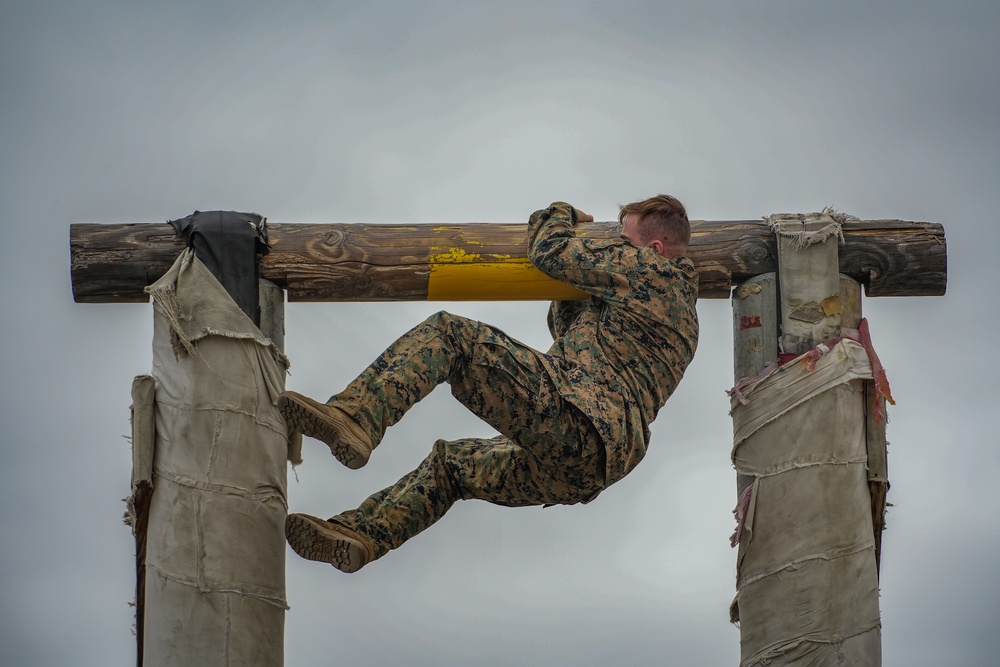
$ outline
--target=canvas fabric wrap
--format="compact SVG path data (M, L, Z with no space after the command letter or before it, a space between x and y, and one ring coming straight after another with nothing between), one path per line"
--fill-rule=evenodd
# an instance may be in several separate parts
M154 299L153 375L155 379L155 452L147 552L144 665L183 664L283 665L283 625L286 606L284 578L286 495L286 460L289 456L286 428L276 406L283 387L288 361L239 308L208 269L187 249L163 278L147 289Z
M741 623L742 665L880 665L880 618L878 606L878 582L867 475L864 381L873 377L868 354L863 344L843 338L810 369L806 363L790 362L747 386L731 399L734 428L733 462L739 474L756 478L737 505L737 595L731 610L732 621Z

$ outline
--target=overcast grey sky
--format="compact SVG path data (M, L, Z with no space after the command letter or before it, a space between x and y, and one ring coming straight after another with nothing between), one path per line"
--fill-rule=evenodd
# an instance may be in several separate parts
M949 243L949 292L945 298L870 299L864 307L898 404L890 413L890 510L884 544L881 598L885 665L991 665L1000 653L997 508L998 438L992 424L997 405L998 245L1000 5L994 2L465 2L7 2L0 15L0 265L3 464L0 468L0 664L98 666L132 664L133 544L121 517L129 487L128 407L131 378L150 369L151 308L137 305L75 305L70 293L68 231L71 222L159 222L202 209L256 210L275 222L517 222L557 198L611 220L619 203L667 191L683 199L695 219L737 219L833 207L861 217L943 222ZM736 554L728 546L735 492L726 388L732 383L731 312L726 301L702 301L702 344L686 378L655 424L649 456L633 474L586 507L514 510L464 502L430 531L352 577L288 554L287 664L470 665L738 664L739 631L728 623ZM443 304L289 304L286 347L293 364L288 387L322 397L337 391L393 338ZM490 434L443 391L416 408L388 437L365 470L347 472L313 441L289 486L290 509L328 516L353 505L416 465L436 438ZM548 346L542 303L444 305L455 312L491 322L538 348Z

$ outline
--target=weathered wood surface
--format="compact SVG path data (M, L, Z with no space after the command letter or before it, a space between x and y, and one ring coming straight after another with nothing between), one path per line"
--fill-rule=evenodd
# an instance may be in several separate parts
M135 609L137 648L137 667L143 667L143 640L145 627L146 575L147 540L150 509L153 490L153 469L155 426L155 380L150 374L134 377L132 388L131 422L132 426L132 494L127 500L126 522L131 525L135 543L136 583Z
M777 275L772 272L753 277L736 286L732 300L733 319L734 385L744 378L757 376L770 363L777 363L779 356L778 333L778 320ZM737 473L737 500L755 480L754 476Z
M479 266L526 262L525 224L471 223L447 225L269 224L271 252L261 260L261 276L287 290L290 301L370 301L427 300L428 282L435 262L469 266L470 276ZM76 301L84 303L147 301L143 288L162 276L183 248L183 241L165 224L73 224L70 231L73 294ZM840 248L840 271L865 285L868 296L932 296L945 294L947 265L945 232L941 224L890 220L848 222L844 227L845 242ZM728 298L732 285L777 268L775 237L763 221L693 221L690 255L701 273L701 298ZM580 232L592 238L617 238L620 231L616 222L580 224ZM522 297L516 280L511 286L509 299L551 299L543 289ZM495 293L477 297L478 282L472 279L466 299L498 298Z
M736 286L732 299L734 350L734 382L738 383L741 379L758 375L768 363L776 363L779 355L778 334L778 320L777 277L774 272L756 276Z
M874 380L868 380L865 384L866 418L866 437L868 456L868 482L871 499L871 510L875 541L876 568L880 571L883 532L886 526L885 519L887 504L887 494L890 488L888 477L886 423L886 401L876 390ZM880 411L882 415L881 421L876 419L876 414Z

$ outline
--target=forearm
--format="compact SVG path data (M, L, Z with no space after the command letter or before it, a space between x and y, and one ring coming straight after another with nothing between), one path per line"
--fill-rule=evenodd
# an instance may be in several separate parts
M527 241L529 258L536 267L544 271L543 266L552 263L553 253L557 255L565 246L567 241L575 238L574 225L574 207L564 202L555 202L547 208L537 211L530 216Z
M622 274L623 267L635 266L635 257L623 257L624 252L634 252L634 248L628 248L620 242L607 239L596 240L577 237L573 226L578 212L571 206L563 202L556 202L546 209L534 212L529 221L528 240L528 256L534 266L549 277L571 285L589 294L605 300L614 300L618 291L627 287L627 281Z

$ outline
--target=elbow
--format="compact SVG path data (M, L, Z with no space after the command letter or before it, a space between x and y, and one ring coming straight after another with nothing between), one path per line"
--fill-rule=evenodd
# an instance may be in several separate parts
M543 272L548 273L552 267L558 266L559 262L558 259L561 255L565 247L565 239L557 239L551 238L537 241L529 247L528 254L528 258L532 265Z

